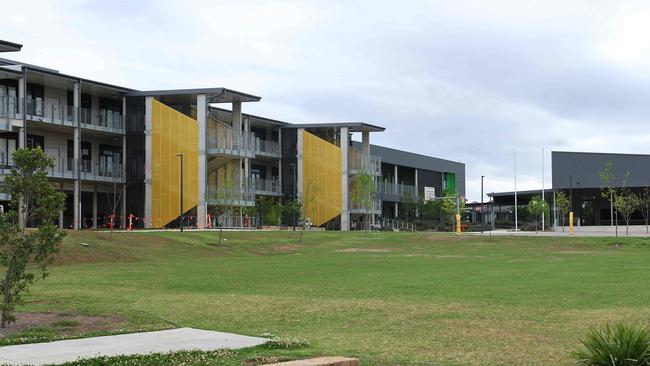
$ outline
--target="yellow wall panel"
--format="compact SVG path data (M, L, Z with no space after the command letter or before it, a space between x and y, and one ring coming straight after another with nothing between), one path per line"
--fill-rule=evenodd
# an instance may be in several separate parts
M184 178L183 191L183 209L187 211L198 205L198 125L197 121L175 110L156 100L152 101L152 227L163 227L179 216L180 204L180 164L178 154L183 154L183 174Z
M342 209L341 172L341 149L337 146L310 133L303 130L302 164L303 178L302 196L306 217L311 219L312 224L320 226L339 215Z

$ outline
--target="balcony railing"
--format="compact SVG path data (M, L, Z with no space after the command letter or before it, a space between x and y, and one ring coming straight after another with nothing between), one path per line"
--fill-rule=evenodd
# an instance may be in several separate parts
M35 120L47 123L71 126L75 127L74 120L74 114L80 109L79 120L83 128L118 130L124 130L124 125L121 112L104 109L94 111L89 108L78 108L71 106L64 102L49 100L45 101L41 98L28 98L26 101L26 114L28 119ZM6 118L10 119L21 118L20 112L22 109L23 98L4 96L0 98L0 118Z
M225 189L219 186L211 185L207 186L207 194L206 201L210 204L214 205L235 206L255 206L255 192L244 184L242 184L241 189Z
M244 132L237 133L232 128L216 129L212 129L208 133L208 149L215 153L229 155L250 157L254 157L254 145L253 134Z
M381 158L378 156L367 154L363 154L361 151L350 148L348 154L348 167L349 171L353 174L357 173L362 170L366 171L369 175L381 175Z
M253 190L256 194L269 195L281 195L281 187L279 179L260 179L252 178L251 180L252 184L251 185Z
M402 201L406 197L410 197L413 201L417 200L418 193L416 187L412 185L403 184L384 181L378 181L376 188L377 188L376 193L381 197L386 200L395 201Z
M349 208L351 213L366 214L380 214L382 207L382 201L379 199L373 199L369 207L362 207L361 204L355 201L350 201Z
M259 155L263 155L280 157L281 153L280 146L277 141L265 140L257 138L254 138L254 146L255 154Z

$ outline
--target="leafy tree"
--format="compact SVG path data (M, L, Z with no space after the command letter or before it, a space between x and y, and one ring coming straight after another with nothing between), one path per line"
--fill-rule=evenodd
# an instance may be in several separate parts
M541 219L542 215L545 215L546 211L547 211L548 207L547 203L538 196L533 196L530 200L527 206L528 210L531 214L531 218L535 221L535 228L537 232L538 223Z
M465 206L464 199L456 192L444 191L444 198L441 203L441 213L445 216L452 217L452 223L453 221L453 217L456 213L460 214L463 210Z
M259 196L256 201L256 207L262 221L264 225L273 225L271 226L279 225L281 218L282 211L283 207L280 202L270 197L264 196Z
M409 221L415 218L415 214L418 207L418 205L413 196L409 193L404 193L401 197L400 202L401 200L401 212L404 212L404 217Z
M646 226L646 233L650 232L649 231L650 210L650 188L645 187L639 195L639 208L643 216Z
M355 177L350 197L351 201L359 207L366 215L366 223L368 226L368 216L373 207L376 190L376 186L372 176L365 170L361 169Z
M626 223L626 235L629 235L629 223L633 212L637 210L639 206L640 202L638 196L634 193L628 190L619 190L616 195L614 204L617 211L621 213Z
M563 191L559 191L556 195L555 200L557 209L558 209L560 216L562 224L562 229L564 233L565 220L565 215L569 212L570 208L570 204L571 204L568 197L567 196Z
M43 279L49 274L48 265L52 263L54 253L58 252L59 246L65 235L63 231L58 229L53 223L59 212L65 205L65 195L54 188L47 180L47 171L54 167L54 161L39 148L35 149L18 149L13 154L14 167L5 179L5 186L11 197L10 211L0 214L0 264L6 269L2 281L3 302L0 308L0 325L3 329L7 323L15 321L15 307L22 302L22 293L28 290L29 285L39 278ZM26 225L29 221L38 225L36 230L26 231ZM28 264L35 264L36 268L29 268Z
M629 172L626 172L625 178L619 183L616 176L614 164L611 161L606 163L604 169L598 172L601 182L601 195L606 198L610 201L610 207L616 208L615 200L618 190L625 187L627 178L629 176ZM615 222L616 228L616 235L618 235L618 228L617 221ZM613 215L616 219L619 213L614 212Z

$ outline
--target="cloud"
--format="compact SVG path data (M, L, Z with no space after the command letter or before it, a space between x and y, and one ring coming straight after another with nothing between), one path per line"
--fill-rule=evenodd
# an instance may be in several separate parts
M518 189L531 189L541 187L542 148L546 148L546 186L550 188L550 150L574 150L647 153L646 116L650 115L650 59L647 18L650 8L645 1L411 1L404 5L389 1L197 1L104 2L79 0L58 2L12 2L2 6L11 16L4 20L4 38L26 45L16 58L84 77L142 89L224 86L262 96L262 103L245 105L245 111L291 122L364 121L386 126L386 133L372 135L372 142L466 163L468 198L480 200L480 175L486 175L486 192L514 189L513 153L518 150Z

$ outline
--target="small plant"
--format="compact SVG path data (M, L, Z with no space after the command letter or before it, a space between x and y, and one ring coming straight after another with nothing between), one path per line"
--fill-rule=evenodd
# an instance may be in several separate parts
M583 347L573 353L573 357L577 360L577 365L586 366L645 366L650 365L650 333L647 328L637 325L632 325L620 323L613 326L607 325L603 328L593 329L588 332L586 339L582 340Z
M287 337L271 336L270 338L264 345L269 348L276 349L283 349L300 348L309 346L309 341L305 339L299 338Z

